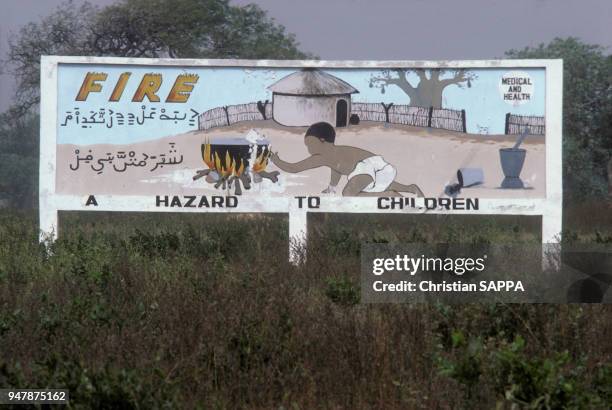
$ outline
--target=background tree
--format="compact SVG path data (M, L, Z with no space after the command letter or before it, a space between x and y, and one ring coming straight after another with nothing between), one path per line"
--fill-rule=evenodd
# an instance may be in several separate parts
M576 38L571 37L564 39L557 38L546 45L542 44L537 47L528 47L521 50L511 50L505 53L508 58L560 58L564 60L563 121L563 147L564 181L565 191L568 197L581 198L587 196L600 197L604 195L612 181L612 56L603 54L605 50L602 46L585 44ZM609 193L612 194L612 185Z
M32 115L14 119L7 114L2 114L0 120L0 199L7 201L10 205L24 207L34 207L37 202L36 188L38 179L39 133L38 116Z
M69 0L40 21L27 24L9 42L8 61L4 63L17 81L15 104L0 117L0 161L3 165L0 175L0 195L8 196L14 206L29 206L36 203L38 155L38 115L33 112L39 101L40 55L53 55L195 58L241 58L300 59L312 56L299 50L299 45L294 36L288 33L256 5L233 6L226 0L121 0L102 8L86 3L78 6Z
M394 69L382 70L381 74L372 76L369 83L370 87L376 87L381 89L381 93L385 93L386 86L397 86L410 97L410 106L442 108L442 102L443 92L445 88L451 85L456 85L462 89L465 85L471 88L471 81L475 80L476 76L473 72L462 69L456 70L430 69L428 77L425 69L403 69ZM415 73L419 77L419 81L415 86L410 82L406 76L411 73Z
M17 97L14 114L21 115L38 102L40 55L65 55L186 58L246 58L299 59L311 56L297 49L299 45L292 34L287 34L284 27L276 23L259 7L251 4L243 7L233 6L226 0L121 0L101 9L88 3L78 6L71 2L64 3L55 12L36 23L30 23L21 29L18 35L9 41L9 53L10 70L17 79Z

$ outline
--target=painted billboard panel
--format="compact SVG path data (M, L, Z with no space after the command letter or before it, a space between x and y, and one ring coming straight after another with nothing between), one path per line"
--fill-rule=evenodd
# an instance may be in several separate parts
M98 207L111 210L126 210L121 198L135 197L147 208L193 208L204 211L215 206L267 212L290 211L291 201L305 197L315 197L316 208L331 211L384 212L402 196L410 208L436 211L489 209L488 214L505 204L506 213L545 214L554 199L560 198L560 176L549 175L560 166L560 105L553 101L562 79L552 81L551 72L559 73L560 61L408 62L320 62L169 60L47 57L43 59L43 100L43 148L54 152L41 152L41 202L55 196L52 209Z
M474 169L479 177L460 191L463 196L487 198L542 198L546 196L545 143L545 69L514 70L487 68L470 70L267 68L227 68L199 67L60 65L58 73L57 192L64 194L154 195L159 193L212 195L225 194L251 196L340 195L344 196L413 194L437 197L462 168ZM529 132L520 147L512 149L523 128ZM515 177L512 183L504 182L505 176Z

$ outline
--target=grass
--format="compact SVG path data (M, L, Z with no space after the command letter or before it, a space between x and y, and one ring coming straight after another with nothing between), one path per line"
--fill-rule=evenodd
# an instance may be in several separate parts
M359 303L360 242L539 242L539 219L528 217L480 217L332 215L313 215L309 221L309 243L307 263L296 267L287 262L287 218L278 216L76 213L61 214L61 238L48 249L37 243L37 218L34 212L3 211L0 215L0 386L26 388L70 388L71 408L416 408L490 408L515 405L539 408L608 408L612 402L612 309L604 305L368 305ZM612 225L600 209L598 223L591 208L574 210L566 226L574 240L591 241L612 237Z

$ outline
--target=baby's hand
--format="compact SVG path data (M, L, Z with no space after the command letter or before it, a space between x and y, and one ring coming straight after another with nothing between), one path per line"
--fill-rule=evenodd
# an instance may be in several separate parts
M272 152L269 158L272 163L276 165L277 165L280 158L279 157L277 152Z

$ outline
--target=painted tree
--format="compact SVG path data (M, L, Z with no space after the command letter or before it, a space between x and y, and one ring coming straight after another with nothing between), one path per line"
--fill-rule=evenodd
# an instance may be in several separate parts
M384 70L378 75L373 75L370 79L369 86L381 89L381 93L385 93L386 86L396 86L406 93L410 99L410 106L442 108L442 98L444 89L449 86L454 85L463 88L464 86L471 87L471 82L477 78L475 73L462 69L455 70L433 69L428 70L422 69L407 69L400 68L396 69L388 69ZM414 86L407 77L409 73L415 73L419 78L419 82Z

